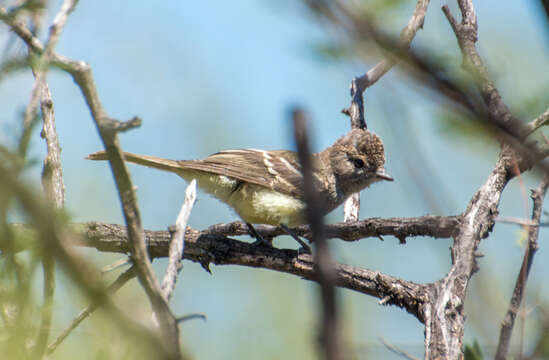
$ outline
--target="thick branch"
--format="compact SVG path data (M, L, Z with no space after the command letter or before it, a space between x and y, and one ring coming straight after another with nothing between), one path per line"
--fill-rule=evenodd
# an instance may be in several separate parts
M447 238L451 237L459 224L461 220L461 216L424 216L413 218L372 218L348 223L344 222L329 225L325 225L324 230L327 238L337 238L346 241L356 241L368 237L379 237L389 235L395 236L403 243L407 237L426 236L438 238ZM245 224L241 222L234 222L226 224L219 224L210 226L204 233L217 234L228 236L248 235L249 233ZM273 237L287 234L281 229L276 227L265 225L256 225L255 228L263 237ZM312 239L311 232L309 226L301 226L294 229L295 233L308 239Z
M222 235L208 233L187 228L185 236L186 242L184 258L199 263L208 271L210 263L218 265L237 265L269 269L294 275L310 280L316 281L313 258L308 255L298 255L297 250L280 249L254 246L248 243L231 239ZM423 322L423 316L420 308L425 301L425 286L385 275L378 272L340 264L336 264L336 282L338 286L383 299L383 304L395 305L405 309ZM95 248L100 251L126 253L129 249L127 231L124 226L93 222L77 224L74 230L83 235L80 245ZM171 233L167 231L153 231L145 230L146 243L151 257L167 257Z
M481 239L487 237L493 226L502 192L507 183L514 175L512 164L516 162L516 153L504 144L495 168L484 184L472 198L465 212L457 233L454 237L454 243L452 249L453 266L446 276L435 283L429 291L433 302L428 304L425 309L426 317L425 353L426 359L461 359L463 355L463 336L465 319L464 302L470 278L477 269L475 251ZM472 75L487 106L488 117L511 134L518 135L519 133L515 126L515 120L491 81L476 49L477 31L476 17L472 1L468 0L458 0L462 15L462 21L459 25L451 14L448 7L444 5L443 9L455 33L464 58L464 66Z

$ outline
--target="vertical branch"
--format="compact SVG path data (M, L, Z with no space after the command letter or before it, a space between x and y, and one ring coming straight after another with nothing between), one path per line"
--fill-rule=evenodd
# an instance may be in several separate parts
M521 267L510 302L509 308L501 326L500 335L495 359L500 360L505 360L507 356L513 328L515 319L523 298L527 280L535 253L538 248L539 225L542 212L543 202L549 183L549 176L546 175L537 189L533 189L531 196L533 203L532 215L531 219L533 224L529 226L528 233L528 239Z
M69 15L73 10L77 2L73 0L65 0L51 25L48 41L43 52L38 59L38 64L33 69L35 80L29 103L24 112L23 128L28 130L37 114L38 103L40 103L43 121L42 137L46 140L47 152L42 173L42 182L46 196L52 203L56 209L61 209L64 204L64 188L60 158L60 148L55 126L55 119L51 94L47 82L47 69L62 31ZM34 356L38 358L43 355L50 334L53 308L53 300L55 285L55 263L51 253L45 251L42 256L42 265L44 277L44 301L42 309L41 320L33 350ZM29 56L33 56L33 50L29 48Z
M170 300L174 290L177 277L182 268L182 263L185 241L185 230L193 206L196 200L196 180L193 179L186 189L184 203L176 220L175 231L170 242L169 253L169 261L165 275L162 284L162 291L166 301Z
M41 82L45 82L45 74L40 70L51 62L69 73L80 88L98 130L101 139L105 147L121 203L124 217L127 225L131 251L131 257L139 279L159 320L161 338L167 358L174 359L181 359L181 353L179 343L179 331L177 323L162 293L159 282L154 273L146 247L144 235L133 187L122 154L117 137L117 133L140 125L140 120L136 118L125 123L121 123L108 117L101 103L95 84L90 66L84 62L67 59L54 53L53 48L67 19L68 14L72 11L77 1L65 0L50 29L50 36L48 44L44 47L21 22L14 20L4 9L0 7L0 19L8 24L29 46L33 51L41 56L38 64L35 84L29 105L25 114L25 121L31 120L36 112L36 106Z
M364 110L363 90L359 84L359 80L355 77L352 81L350 91L352 100L349 108L346 113L351 117L351 129L368 129L365 121ZM358 221L360 208L360 193L354 193L344 202L344 222L351 222Z
M306 214L311 227L313 243L315 244L314 262L316 267L316 275L321 289L322 311L322 321L320 333L320 341L325 359L332 360L341 359L340 344L339 338L335 283L336 277L335 272L334 261L331 256L328 244L324 235L323 217L320 211L319 200L314 188L312 163L310 155L309 144L307 135L305 115L303 111L296 109L293 113L294 129L297 148L303 174L303 181L305 200L307 205Z
M364 113L364 103L363 94L366 89L375 83L397 63L395 57L389 57L380 62L362 76L353 79L351 85L351 104L349 108L342 111L351 117L351 128L367 129ZM400 45L405 48L409 47L415 35L419 29L423 27L425 17L430 0L417 0L415 9L408 23L401 33L400 38ZM344 203L344 222L351 222L359 220L360 202L360 196L358 192L350 196ZM351 13L344 11L356 22L361 22L361 20L355 19Z

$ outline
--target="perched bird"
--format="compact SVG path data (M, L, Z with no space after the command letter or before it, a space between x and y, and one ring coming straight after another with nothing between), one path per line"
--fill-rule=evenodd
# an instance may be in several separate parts
M248 224L268 224L277 226L294 227L305 223L303 191L303 178L296 151L276 150L239 149L218 152L202 160L171 160L149 156L124 153L125 161L175 173L188 181L196 179L198 187L227 204ZM318 192L323 214L327 214L343 203L352 194L359 191L380 180L394 181L384 170L385 157L382 140L371 131L360 129L354 129L336 141L333 145L318 153L312 154L314 186ZM86 159L97 160L107 160L106 152L101 151L89 155Z

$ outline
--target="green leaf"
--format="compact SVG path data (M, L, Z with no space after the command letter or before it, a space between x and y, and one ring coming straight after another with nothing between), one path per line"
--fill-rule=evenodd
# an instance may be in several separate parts
M472 346L470 345L466 345L465 348L465 360L483 360L484 358L480 347L477 340L475 340Z

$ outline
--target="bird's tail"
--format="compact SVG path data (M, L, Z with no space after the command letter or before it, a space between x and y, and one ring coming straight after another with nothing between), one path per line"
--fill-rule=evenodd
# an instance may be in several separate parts
M149 167L172 172L179 173L182 167L177 161L157 157L142 155L138 155L126 152L123 152L124 157L127 162L143 165ZM89 155L85 159L94 160L108 160L107 155L105 151L99 151Z

